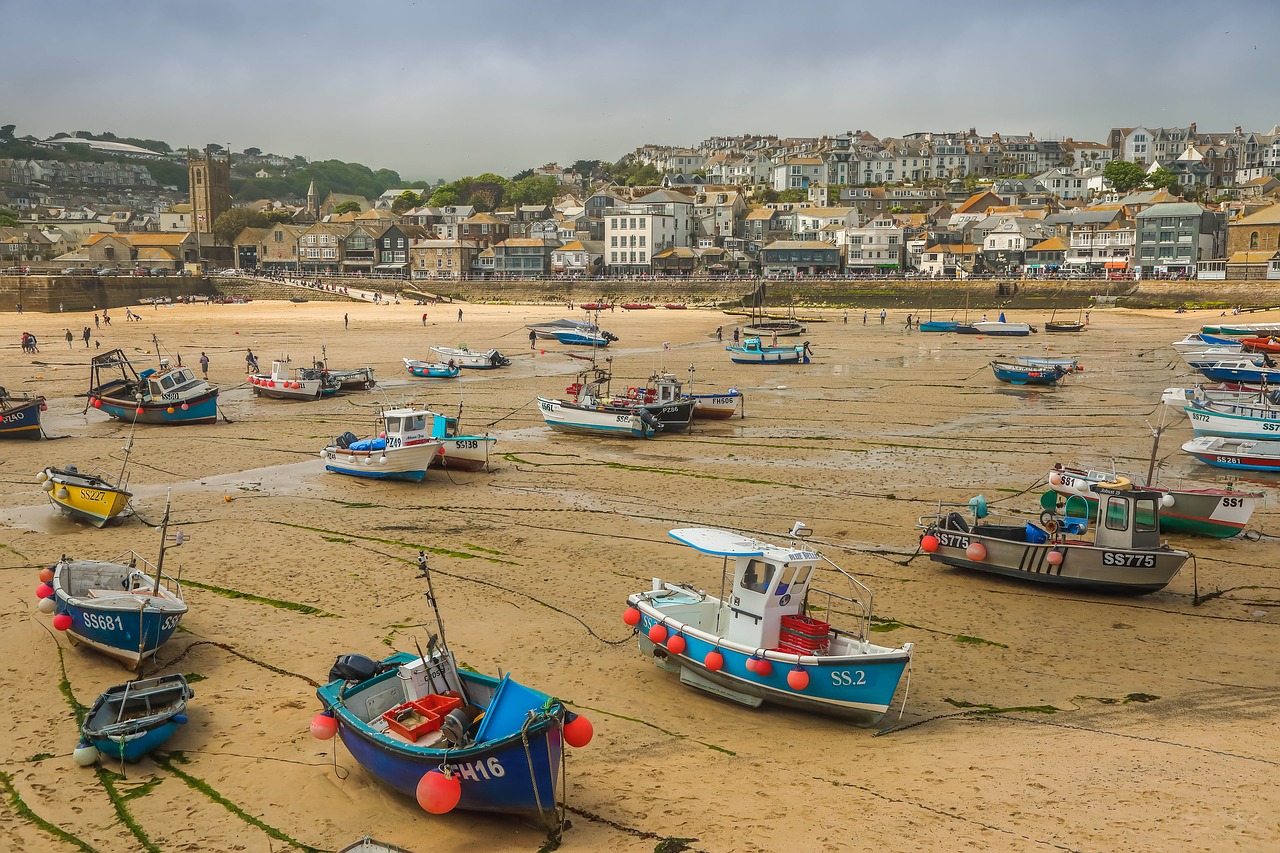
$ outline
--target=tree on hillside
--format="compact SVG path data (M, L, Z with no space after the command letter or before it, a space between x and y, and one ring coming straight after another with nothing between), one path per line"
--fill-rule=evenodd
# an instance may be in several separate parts
M1147 182L1147 176L1143 167L1139 164L1122 160L1113 160L1106 165L1103 171L1103 176L1111 185L1115 191L1122 193L1130 192L1140 188Z
M760 191L754 196L763 204L774 203L779 202L780 194L770 186Z
M13 124L8 124L6 125L0 126L0 140L11 141L14 139L14 134L17 126Z
M1179 176L1172 171L1164 167L1159 167L1146 176L1146 184L1153 189L1165 189L1172 192L1179 182Z
M513 182L519 181L534 175L533 169L525 169L513 175L510 180Z
M469 187L466 203L474 206L478 211L489 212L498 209L501 205L506 192L506 183L504 178L501 183L496 182L476 180Z
M539 205L552 203L558 189L558 182L552 176L531 176L514 182L509 186L506 196L507 202L514 205Z
M276 209L264 212L264 216L268 223L286 223L292 221L293 215L288 209Z
M0 227L16 227L18 224L18 216L17 211L6 207L0 207Z
M806 197L804 190L794 189L787 189L777 194L777 202L791 203L804 201Z
M261 149L254 147L248 147L243 150L243 155L256 157L261 155L262 153Z
M235 239L245 228L256 227L266 227L269 223L267 219L261 212L247 208L233 208L218 216L214 222L212 230L216 240L223 245L231 245Z
M361 211L361 203L352 200L342 202L335 206L334 211L335 215L340 215L353 212L357 213Z
M456 191L448 186L444 186L435 190L432 194L428 202L430 206L437 207L458 205L459 201L459 196Z
M392 212L398 215L418 206L422 203L421 197L417 194L409 190L405 190L394 199L391 208Z

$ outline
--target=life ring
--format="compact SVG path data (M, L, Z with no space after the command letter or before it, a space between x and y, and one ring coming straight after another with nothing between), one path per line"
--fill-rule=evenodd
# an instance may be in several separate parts
M1115 481L1107 482L1099 482L1094 484L1095 488L1100 488L1117 490L1130 488L1132 486L1131 481L1127 478L1118 476Z
M1056 519L1054 513L1046 510L1040 514L1039 518L1042 525L1047 527L1051 523L1056 523Z
M629 387L627 393L628 397L636 397L640 390L636 387Z

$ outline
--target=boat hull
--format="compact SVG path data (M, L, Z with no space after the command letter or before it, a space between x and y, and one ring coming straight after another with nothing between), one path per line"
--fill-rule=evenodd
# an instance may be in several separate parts
M1048 333L1074 333L1083 332L1087 330L1086 326L1082 323L1063 323L1045 322L1045 331Z
M409 374L421 378L456 378L462 370L457 366L450 368L447 364L429 363L405 358L404 363Z
M1152 593L1165 588L1190 556L1185 552L1170 550L1133 550L1099 547L1076 541L1036 543L1017 542L985 535L980 532L961 532L931 528L926 531L938 540L938 548L929 555L931 560L954 567L995 574L1050 585L1083 590L1133 595ZM973 544L984 545L986 556L980 561L968 557L967 550ZM1056 566L1048 562L1048 553L1059 551L1063 557Z
M1175 531L1213 538L1230 538L1242 532L1262 499L1262 494L1223 489L1170 489L1154 486L1145 487L1172 497L1172 506L1159 505L1159 521L1161 530ZM1055 484L1050 480L1050 488L1065 499L1075 496L1085 499L1092 517L1096 517L1098 509L1097 495L1090 490L1083 492L1076 489L1077 483L1086 486L1105 481L1103 477L1069 469L1051 471L1059 475L1060 483Z
M1221 411L1213 405L1206 406L1195 402L1189 402L1183 407L1196 436L1217 436L1245 440L1265 441L1280 438L1280 408L1269 407L1263 408L1244 405L1233 406L1234 412Z
M695 402L693 414L695 419L703 419L720 420L732 418L739 410L742 400L742 393L735 391L718 394L692 395Z
M742 333L749 336L767 336L776 334L780 337L798 336L807 332L807 327L799 323L780 321L749 324L742 328Z
M809 359L802 346L788 347L771 347L749 348L738 346L730 346L725 348L730 354L731 362L739 364L790 364L809 363Z
M542 716L530 723L524 732L457 749L417 746L378 731L352 713L343 702L343 682L332 682L316 691L324 707L335 719L343 744L360 765L383 784L413 799L423 775L447 763L459 777L461 795L457 809L505 814L519 817L550 828L559 822L556 813L563 748L561 724L554 716ZM459 673L464 684L486 682L491 688L498 680L474 673ZM415 659L408 655L397 655L387 659L403 662ZM395 678L394 671L378 678Z
M433 346L428 348L437 355L446 365L451 359L459 368L478 369L494 369L510 365L510 360L495 350L481 352L452 348Z
M304 401L314 401L320 399L324 390L323 381L318 379L306 380L280 380L265 376L251 376L249 380L252 392L256 396L270 399Z
M135 762L167 741L186 723L186 702L193 694L182 675L172 675L113 687L97 699L89 711L82 727L82 737L96 747L102 758ZM131 696L136 698L132 705L126 705L131 715L141 714L146 715L135 724L117 722L110 717L121 716L121 699L128 700ZM142 685L141 690L151 695L129 692L136 685ZM157 713L150 712L153 705L159 709Z
M442 445L435 441L388 449L354 450L328 446L321 453L327 471L366 479L397 480L421 482L437 457Z
M180 402L168 402L154 403L97 395L91 392L89 396L90 405L115 419L132 423L159 425L211 424L217 422L217 401L218 391L214 390ZM143 413L136 412L140 407Z
M746 669L754 650L741 649L684 624L641 596L633 594L627 602L641 612L638 639L640 652L661 668L679 674L683 683L734 700L733 694L804 711L822 713L865 727L876 724L887 711L911 657L911 647L879 654L828 656L804 656L766 649L761 655L773 665L767 676ZM649 629L661 620L671 633L680 633L686 640L686 649L679 655L647 638ZM799 663L811 677L805 689L797 690L788 685L788 673ZM723 666L714 672L706 667L704 658L715 648L723 657Z
M918 325L918 331L927 332L942 332L946 333L955 332L959 324L957 321L927 321Z
M121 662L131 669L136 669L142 660L155 653L172 637L185 613L146 608L139 610L137 606L130 610L119 607L102 607L86 606L84 600L68 596L55 579L56 612L68 614L72 619L72 626L65 631L73 639Z
M440 439L442 449L432 458L431 467L472 472L484 470L488 467L490 451L498 439L488 436L458 436Z
M1273 472L1280 472L1280 441L1243 441L1238 439L1206 436L1182 444L1183 450L1208 465L1228 469Z
M609 346L609 340L601 336L571 331L557 331L552 333L553 337L562 345L599 347L603 348Z
M1237 367L1231 368L1214 365L1196 368L1208 378L1218 382L1248 383L1253 384L1267 383L1272 385L1280 383L1280 370L1241 368Z
M5 407L0 415L0 439L15 439L38 440L42 437L40 422L40 414L45 405L43 398L28 402L18 403Z
M45 469L45 474L54 487L48 493L51 503L69 517L86 522L100 529L119 515L128 505L131 495L128 491L101 483L86 483L78 478L65 475L53 469ZM61 490L66 490L66 497L58 496Z
M556 430L575 434L602 435L637 438L649 438L656 430L656 421L647 424L638 411L624 411L614 407L591 407L579 406L562 401L538 397L539 408L548 426Z
M999 381L1015 385L1053 386L1058 384L1065 372L1062 368L1056 367L1043 368L1031 366L991 362L994 377Z

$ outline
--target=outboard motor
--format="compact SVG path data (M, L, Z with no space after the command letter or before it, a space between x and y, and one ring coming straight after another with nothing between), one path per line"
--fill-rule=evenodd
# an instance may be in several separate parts
M395 664L386 664L374 661L365 655L352 653L343 655L337 658L329 673L329 681L341 680L347 682L361 682L366 681L383 672L395 668Z
M642 423L648 426L656 432L663 429L663 425L653 413L646 409L640 409L638 416Z
M337 437L335 444L338 448L343 449L350 447L353 443L357 441L357 437L352 432L348 431Z
M474 704L469 704L449 712L441 722L440 731L443 742L450 748L460 748L466 746L472 741L468 731L483 712L482 708Z
M619 340L618 336L606 331L601 331L601 335L606 341L613 342Z

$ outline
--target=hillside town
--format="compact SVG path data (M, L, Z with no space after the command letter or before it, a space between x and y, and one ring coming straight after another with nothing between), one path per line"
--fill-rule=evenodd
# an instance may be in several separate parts
M1280 130L1208 132L1189 126L1113 128L1104 142L979 132L923 132L882 139L862 130L811 138L748 135L710 138L691 147L643 144L622 159L630 177L622 181L599 166L566 169L550 163L528 173L550 189L545 203L505 203L512 183L489 175L445 187L393 186L375 197L321 190L312 179L304 196L290 192L259 199L232 198L232 168L266 183L306 161L249 149L236 155L219 145L196 152L158 152L107 140L51 140L121 155L108 162L0 158L0 205L14 214L0 232L0 266L12 271L38 270L137 275L224 267L270 275L381 277L410 280L565 277L968 277L1280 279ZM187 168L188 189L159 186L143 162L160 156Z

